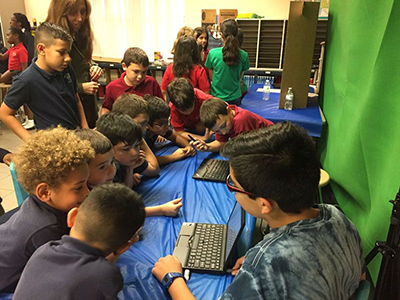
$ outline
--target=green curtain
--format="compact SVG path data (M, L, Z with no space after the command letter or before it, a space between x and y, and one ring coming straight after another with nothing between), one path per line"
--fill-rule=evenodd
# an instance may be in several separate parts
M388 200L393 199L400 186L400 1L396 0L375 1L369 0L330 0L328 36L321 104L327 121L326 129L321 140L321 163L330 175L333 191L342 209L357 227L362 238L364 255L367 255L377 240L386 240L392 207ZM374 260L368 267L376 283L382 255L378 254L379 258Z

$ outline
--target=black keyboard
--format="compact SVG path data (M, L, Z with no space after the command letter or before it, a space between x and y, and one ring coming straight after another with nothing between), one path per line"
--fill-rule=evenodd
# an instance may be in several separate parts
M188 263L188 267L201 269L218 270L221 268L221 259L223 236L224 229L224 225L220 224L197 224L196 226L194 242L191 250Z
M228 161L220 160L214 160L212 159L207 162L206 168L206 172L205 172L203 177L206 178L215 179L223 181L225 180L227 175L229 172L229 163L226 162Z

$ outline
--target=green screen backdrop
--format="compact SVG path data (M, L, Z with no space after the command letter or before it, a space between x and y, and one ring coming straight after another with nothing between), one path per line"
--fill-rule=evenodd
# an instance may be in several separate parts
M329 172L334 193L342 209L357 227L362 238L364 254L368 254L377 240L386 240L392 207L388 200L393 199L400 186L400 1L396 0L375 1L369 0L331 0L330 4L328 37L323 88L321 102L327 123L320 147L322 166ZM375 259L368 267L375 282L378 274L382 254L378 254L379 259Z

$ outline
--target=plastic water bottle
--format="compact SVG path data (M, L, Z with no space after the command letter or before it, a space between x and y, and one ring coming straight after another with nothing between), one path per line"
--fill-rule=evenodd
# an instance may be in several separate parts
M292 110L293 108L293 104L294 96L293 92L292 87L289 87L288 90L287 95L286 93L285 100L284 109L287 110Z
M269 80L266 80L266 81L263 87L263 100L269 100L270 98L270 84Z

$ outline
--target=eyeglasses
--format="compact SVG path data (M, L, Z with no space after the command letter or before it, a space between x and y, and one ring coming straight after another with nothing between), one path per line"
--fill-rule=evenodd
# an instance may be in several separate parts
M230 192L236 192L248 195L248 196L253 197L255 198L256 196L252 193L239 188L235 186L234 182L231 180L231 176L229 173L226 179L226 184Z
M153 126L154 125L161 127L164 127L162 126L168 125L168 120L167 120L163 122L157 122L159 123L153 122Z

